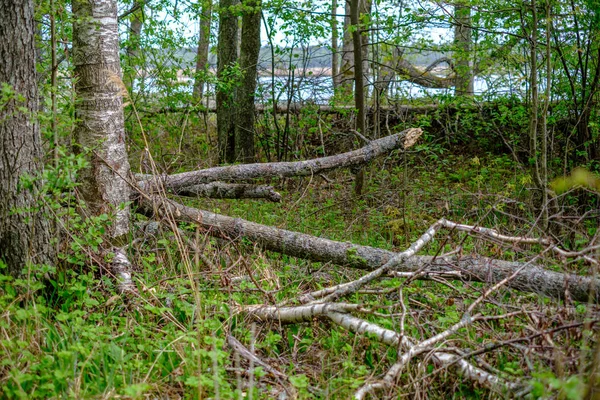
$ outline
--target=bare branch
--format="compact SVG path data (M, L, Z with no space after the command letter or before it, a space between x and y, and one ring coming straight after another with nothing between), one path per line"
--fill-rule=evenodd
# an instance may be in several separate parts
M423 132L420 128L410 128L397 134L372 141L367 145L357 150L332 156L296 162L284 162L245 164L211 168L203 170L182 173L149 179L139 183L140 189L146 191L151 191L156 184L163 184L164 188L176 190L194 185L215 181L232 181L249 180L257 178L287 177L298 176L310 176L334 169L361 165L367 163L380 155L389 154L392 150L400 148L405 149L414 145Z
M362 269L375 270L385 264L398 254L386 250L344 242L335 241L255 223L238 218L233 218L186 206L158 196L151 196L138 199L138 211L148 216L171 216L180 221L195 223L207 230L209 235L237 240L244 237L263 246L267 249L289 255L314 261L330 262L344 266ZM524 263L506 261L477 256L456 256L446 257L414 256L404 261L394 269L401 272L417 272L427 265L427 271L461 271L463 279L467 280L497 283L519 270L518 275L508 283L508 287L521 291L541 294L553 298L564 298L567 289L572 300L600 303L600 279L592 276L583 276L546 270L532 264L521 270Z

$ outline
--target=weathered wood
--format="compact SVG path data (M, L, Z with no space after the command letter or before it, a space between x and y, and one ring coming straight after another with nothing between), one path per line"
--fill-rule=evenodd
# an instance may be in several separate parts
M234 181L249 180L257 178L288 177L299 176L312 176L333 169L361 165L366 163L381 155L388 154L393 150L400 148L405 149L413 145L422 134L422 130L418 128L410 128L399 133L369 142L366 146L353 151L332 156L296 162L282 162L246 164L212 168L159 177L164 188L173 190L213 181ZM150 191L155 183L152 178L138 183L143 191Z
M178 189L173 191L177 195L192 197L214 198L221 199L265 199L274 202L281 202L282 197L272 186L266 185L236 184L220 182L210 182L212 183L195 185Z
M371 270L381 267L396 254L387 250L335 241L255 223L238 218L233 218L185 206L158 196L138 200L138 211L148 216L173 217L181 221L195 223L206 229L210 235L228 238L235 240L245 238L261 245L266 249L296 257L321 262L329 262L343 266ZM526 265L521 262L512 262L477 256L445 257L412 256L394 269L398 272L415 272L427 265L427 271L461 271L463 280L498 283L522 268L515 278L509 281L506 286L520 291L540 294L553 298L564 298L567 291L571 299L578 301L600 303L600 279L546 270L536 265Z

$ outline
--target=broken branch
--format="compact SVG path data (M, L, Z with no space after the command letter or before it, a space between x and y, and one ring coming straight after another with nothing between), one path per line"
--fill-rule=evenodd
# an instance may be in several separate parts
M329 262L348 267L371 270L377 269L394 257L396 253L376 248L335 241L255 223L238 218L233 218L186 206L158 196L138 199L138 211L148 216L172 216L180 221L195 223L207 230L208 234L218 237L224 237L235 240L245 238L261 245L266 249L295 257L321 262ZM427 266L427 272L438 272L461 271L461 279L492 283L500 282L519 270L515 278L508 282L507 287L525 292L535 293L554 298L564 298L567 289L572 300L600 303L600 279L590 276L584 276L547 270L535 265L528 265L520 271L525 263L500 260L479 256L446 256L442 257L414 256L405 260L393 269L402 272L416 272Z

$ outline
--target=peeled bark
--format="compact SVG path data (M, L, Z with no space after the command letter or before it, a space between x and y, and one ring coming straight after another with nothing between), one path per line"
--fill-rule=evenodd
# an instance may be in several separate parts
M73 29L73 57L75 68L74 73L77 78L75 87L77 100L75 108L78 121L75 131L79 151L86 151L90 165L79 173L79 189L90 213L94 215L109 214L114 216L109 234L115 239L129 233L129 215L130 187L127 181L130 171L125 142L122 94L125 88L121 79L116 0L74 0L73 5L74 22Z
M362 165L383 154L388 154L393 150L400 148L406 149L414 144L422 134L421 128L411 128L394 135L371 141L364 147L350 152L322 158L295 162L284 162L245 164L211 168L203 170L182 173L149 179L138 183L141 189L148 191L152 189L154 179L160 179L162 184L165 188L174 190L212 181L226 181L230 180L237 181L259 178L305 176L312 176L333 169Z
M170 217L180 221L194 223L206 229L208 234L233 240L246 239L261 245L266 249L292 256L319 262L329 262L348 267L371 270L381 267L398 254L386 250L344 242L335 241L255 223L238 218L233 218L185 206L158 196L143 198L138 201L138 211L148 216ZM600 303L600 279L546 270L538 266L487 258L478 256L450 257L412 256L393 268L397 272L416 272L425 267L427 271L461 271L461 279L491 283L498 283L518 272L515 277L506 283L506 287L525 292L535 293L554 298L565 298L567 292L571 299L576 301Z
M219 162L235 162L235 110L234 103L236 82L232 81L232 78L229 73L237 60L238 22L237 16L232 12L231 8L238 3L236 0L220 0L219 5L218 61L217 62L217 76L221 83L217 88L216 95Z
M242 17L242 34L240 56L240 65L243 75L241 84L236 93L236 106L237 108L235 130L235 160L238 162L253 162L255 159L254 133L255 111L255 94L257 82L257 71L260 48L261 16L261 4L260 0L251 0L244 3L247 8Z
M30 189L20 185L20 179L26 175L35 176L43 169L42 161L43 153L39 127L36 120L32 116L38 112L38 94L35 63L36 59L34 9L34 3L30 0L17 1L5 0L0 8L0 82L7 84L15 92L0 108L0 261L6 263L9 275L19 276L28 263L43 263L51 260L52 252L48 222L45 218L43 211L38 209L35 195L39 188L39 181Z
M208 58L210 38L210 32L212 16L212 0L204 0L202 3L202 10L200 18L199 39L198 44L196 64L196 71L193 92L193 97L197 103L201 103L204 92L205 76L208 70Z

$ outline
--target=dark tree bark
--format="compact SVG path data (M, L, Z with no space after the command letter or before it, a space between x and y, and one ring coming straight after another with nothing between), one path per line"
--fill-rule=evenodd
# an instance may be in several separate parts
M90 167L82 170L79 177L81 193L92 215L109 214L114 216L110 234L114 239L129 233L129 214L130 187L126 180L129 178L130 170L125 144L125 136L122 103L122 93L125 88L121 79L121 73L117 24L117 8L115 0L74 0L73 5L73 12L75 19L73 30L73 56L76 78L76 113L79 121L74 131L79 149L93 149L89 154Z
M235 133L235 161L248 163L255 161L255 145L254 141L255 135L254 129L255 115L255 95L257 80L257 70L260 47L261 19L261 4L260 0L251 0L245 3L246 8L242 17L242 32L240 56L240 65L243 75L241 84L236 93L236 108L237 106Z
M351 0L350 7L350 20L351 24L354 28L352 32L353 51L354 63L354 92L355 106L357 113L356 129L360 134L365 135L366 131L365 102L363 64L363 38L360 21L361 9L360 11L361 0ZM355 184L354 189L357 196L361 195L364 187L365 175L364 169L359 168L356 173Z
M238 18L231 8L237 4L237 0L220 0L219 5L218 61L217 64L217 75L220 82L216 91L217 121L218 140L219 162L235 162L235 117L234 113L235 109L234 105L235 93L235 82L232 82L230 72L237 59Z
M200 103L204 93L205 75L208 68L208 58L210 38L210 32L212 16L212 0L204 0L202 3L202 10L200 18L200 28L197 54L196 71L193 92L193 97L196 103Z
M344 30L343 35L342 62L338 75L339 81L340 93L344 96L350 96L353 92L353 83L356 88L354 79L356 75L354 67L356 59L354 54L355 48L354 33L357 33L352 26L358 27L360 20L360 16L364 14L369 14L372 6L372 0L363 0L353 1L346 1L345 10ZM360 39L360 48L362 64L362 71L363 75L366 73L367 67L365 60L367 59L367 52L368 36L362 32L358 32ZM356 20L357 21L353 22L352 15L353 8L357 11Z
M7 0L0 7L0 82L7 84L13 92L0 108L0 260L7 264L9 274L18 276L27 263L45 263L52 259L49 226L43 212L37 209L35 193L39 188L39 184L35 183L32 189L20 186L20 178L25 175L36 175L43 169L42 158L43 154L39 128L35 118L38 108L38 91L36 77L36 60L34 6L33 0L18 1Z

